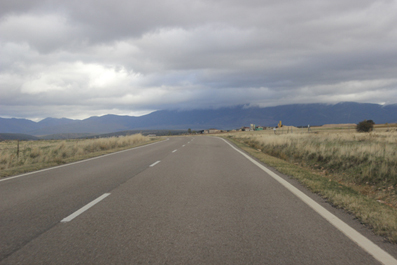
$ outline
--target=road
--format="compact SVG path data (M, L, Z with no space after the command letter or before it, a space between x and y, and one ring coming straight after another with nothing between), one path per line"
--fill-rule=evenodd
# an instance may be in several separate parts
M367 251L287 188L273 177L254 164L224 140L214 137L172 137L165 141L85 161L0 181L0 264L381 264L382 260ZM302 191L354 228L360 230L393 256L387 256L384 263L394 264L397 252L396 247L381 241L347 215L331 207L299 186ZM286 176L280 176L293 184Z

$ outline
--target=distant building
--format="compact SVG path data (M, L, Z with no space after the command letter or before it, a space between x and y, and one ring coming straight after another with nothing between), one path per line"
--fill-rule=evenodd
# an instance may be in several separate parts
M208 130L208 133L211 133L209 134L214 133L219 133L222 131L217 129L212 128Z

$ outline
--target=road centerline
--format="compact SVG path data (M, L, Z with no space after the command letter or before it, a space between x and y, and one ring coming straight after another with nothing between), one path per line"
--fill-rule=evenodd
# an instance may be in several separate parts
M176 148L174 151L171 152L174 153L178 150Z
M71 221L72 220L98 203L104 199L111 194L109 193L105 193L96 199L86 205L70 215L65 218L61 220L62 223Z
M156 161L156 162L150 165L150 167L153 167L162 161Z

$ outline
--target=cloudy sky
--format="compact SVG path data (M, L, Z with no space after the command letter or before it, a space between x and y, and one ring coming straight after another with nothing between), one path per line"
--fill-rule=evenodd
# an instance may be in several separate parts
M0 0L0 117L16 117L37 120L47 117L64 117L80 119L103 114L140 115L159 109L171 109L214 108L242 104L269 106L297 103L333 103L349 101L385 104L397 104L397 1L389 0L204 0Z

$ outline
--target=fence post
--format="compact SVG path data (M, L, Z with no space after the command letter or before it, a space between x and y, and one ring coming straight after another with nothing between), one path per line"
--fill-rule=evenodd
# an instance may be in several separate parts
M19 147L19 138L17 141L17 164L19 161L19 150L20 152Z

